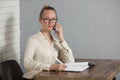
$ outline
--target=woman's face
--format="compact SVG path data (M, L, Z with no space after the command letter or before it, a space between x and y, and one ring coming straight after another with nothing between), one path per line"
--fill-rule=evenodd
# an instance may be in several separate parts
M55 11L51 10L44 10L43 12L42 19L40 19L40 22L42 26L42 30L46 31L50 31L54 29L53 28L57 20L56 19L56 15Z

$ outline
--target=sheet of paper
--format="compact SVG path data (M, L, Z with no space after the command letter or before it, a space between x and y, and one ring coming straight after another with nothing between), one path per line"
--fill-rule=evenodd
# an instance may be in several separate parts
M88 67L88 62L76 62L74 63L66 63L64 64L68 67L64 70L67 71L73 71L78 72L79 70L79 72L84 70L88 68L89 66Z

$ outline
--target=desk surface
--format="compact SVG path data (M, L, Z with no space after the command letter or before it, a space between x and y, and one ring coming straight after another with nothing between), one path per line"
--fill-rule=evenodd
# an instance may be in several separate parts
M120 70L120 60L112 59L76 59L76 62L85 61L91 61L95 63L95 66L91 68L89 68L81 72L51 72L53 71L47 72L41 72L35 76L35 80L112 80Z

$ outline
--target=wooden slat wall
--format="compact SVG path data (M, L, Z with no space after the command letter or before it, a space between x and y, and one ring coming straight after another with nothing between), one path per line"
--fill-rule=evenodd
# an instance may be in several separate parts
M20 61L20 11L19 0L0 0L0 62L6 60L10 59L14 59L18 61Z

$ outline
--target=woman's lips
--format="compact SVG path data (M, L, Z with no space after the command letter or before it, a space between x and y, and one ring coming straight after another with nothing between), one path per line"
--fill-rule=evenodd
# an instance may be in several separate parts
M54 27L50 26L48 26L49 29L50 27L50 29Z

